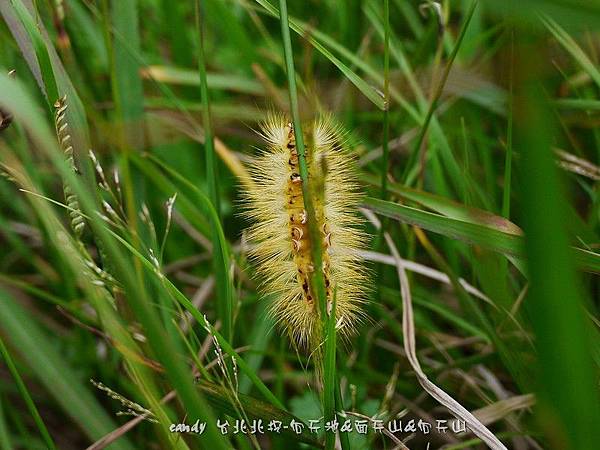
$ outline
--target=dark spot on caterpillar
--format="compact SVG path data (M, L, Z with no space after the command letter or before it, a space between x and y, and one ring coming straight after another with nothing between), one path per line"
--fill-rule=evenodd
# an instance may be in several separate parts
M305 293L308 293L308 285L306 281L305 279L302 285L303 289Z
M293 149L295 147L295 143L290 141L288 141L287 146L288 149Z
M291 174L290 179L293 183L297 183L302 182L302 180L299 174L294 172L294 173Z
M291 232L292 238L298 240L302 238L303 234L303 232L301 228L296 227L292 227Z
M330 286L330 282L328 278L325 278L325 284L326 288L329 288Z

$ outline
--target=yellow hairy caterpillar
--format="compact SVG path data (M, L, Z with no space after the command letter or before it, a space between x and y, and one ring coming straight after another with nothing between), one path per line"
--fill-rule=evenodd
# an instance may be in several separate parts
M271 114L262 125L261 134L268 146L250 163L243 196L245 216L253 222L248 231L248 239L253 244L249 253L262 280L261 291L272 296L271 313L287 332L292 340L301 347L314 349L320 344L321 324L314 288L311 284L311 274L317 269L312 262L310 236L305 206L293 125L282 115ZM345 136L329 117L322 117L307 126L304 135L310 190L321 240L322 268L326 291L327 310L331 309L334 294L336 302L336 327L339 335L346 339L351 335L362 316L361 308L367 287L367 277L358 252L364 247L367 236L357 227L361 222L356 212L360 196L353 172L350 156L342 151Z

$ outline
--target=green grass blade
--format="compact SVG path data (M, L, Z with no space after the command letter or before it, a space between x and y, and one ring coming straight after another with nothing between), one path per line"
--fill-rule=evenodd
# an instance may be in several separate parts
M334 390L335 398L335 407L337 412L340 413L344 411L344 407L341 394L341 389L339 379L339 371L336 375ZM342 450L351 450L351 446L348 434L346 433L340 433L338 434L340 441L340 443ZM338 414L341 420L341 414Z
M26 404L27 408L32 416L37 427L47 447L52 450L56 450L56 446L47 429L30 394L21 377L13 361L11 356L2 339L0 337L0 352L16 384L18 389Z
M208 196L213 206L216 216L216 221L220 222L220 199L217 181L218 177L217 166L217 160L214 148L214 141L210 108L210 102L204 51L204 9L201 0L197 0L195 4L196 24L198 35L198 68L200 84L202 107L202 117L204 136L205 166L208 189ZM217 277L218 291L224 293L225 297L218 299L217 307L222 324L224 337L231 342L233 338L233 307L229 290L230 283L227 276ZM213 264L216 272L220 271L222 264L226 264L228 259L216 250L213 254ZM213 246L217 249L222 247L217 233L213 233ZM218 223L213 227L220 228Z
M293 20L289 20L289 24L292 29L300 35L305 36L314 47L328 59L374 104L379 108L383 110L385 106L385 100L381 94L358 75L339 59L320 42L323 40L322 34L315 31L313 36L320 36L319 40L311 36L311 33L307 33L307 27L300 22ZM275 17L279 17L279 11L266 0L254 0L258 3L270 14Z
M543 17L542 21L546 27L559 42L579 64L598 86L600 87L600 71L594 63L584 52L574 39L556 22L552 19L548 17Z
M334 295L331 310L325 320L326 330L324 345L325 346L323 368L324 372L323 383L323 406L324 420L326 423L334 420L336 416L335 399L335 392L339 388L336 383L336 306L336 292L334 289ZM336 433L325 433L325 446L326 450L333 450L335 447Z
M589 99L567 98L560 98L562 99L557 99L552 102L553 104L562 109L586 110L591 111L600 111L600 100Z
M33 140L41 150L45 151L55 168L72 187L78 197L83 211L87 216L97 238L101 240L104 249L114 264L114 268L125 291L128 304L143 327L152 353L164 367L166 376L177 392L188 413L206 422L207 428L200 438L205 444L221 448L227 448L223 438L218 432L210 410L204 407L203 399L195 389L189 370L184 364L170 335L166 334L156 312L148 301L140 281L131 270L131 259L126 257L119 246L115 236L105 228L105 224L97 214L93 197L82 185L81 180L72 171L63 159L62 154L58 148L52 135L34 107L33 103L20 84L8 79L5 75L0 74L0 89L10 89L14 95L7 100L7 105L16 118L28 126L28 130ZM147 279L159 295L166 295L153 267ZM106 309L106 305L97 304L97 307ZM118 336L122 341L127 336ZM92 296L92 291L88 291L88 295Z
M142 122L143 124L143 89L140 74L140 64L130 53L140 54L140 40L138 24L138 0L111 0L111 15L114 37L111 44L112 50L112 81L113 97L118 117L120 118L123 129L123 136L125 148L129 150L140 148L144 140ZM123 45L122 41L127 42L127 46Z
M188 207L193 209L195 204L200 207L210 225L211 235L211 240L213 244L213 267L215 271L217 294L217 305L223 315L223 319L228 320L228 327L223 323L223 330L227 329L230 335L232 334L233 296L233 284L230 274L230 257L227 242L217 213L209 198L192 183L176 171L155 157L149 156L150 160L164 170L171 176L182 195L189 198ZM173 195L170 183L161 173L151 166L142 158L135 156L131 159L137 166L149 174L149 179L158 184L166 195ZM226 339L230 341L231 335Z
M524 254L523 246L525 241L521 236L510 234L485 226L453 219L406 206L367 197L363 202L363 206L377 213L409 224L418 226L425 229L451 238L460 240L511 256L522 258ZM596 273L600 273L600 254L571 246L571 251L576 263L582 270Z
M387 179L389 167L389 109L390 105L389 92L389 72L390 34L389 11L389 0L384 0L384 27L385 31L384 42L384 88L385 108L383 112L383 140L382 144L383 154L381 174L381 200L387 200ZM383 226L380 231L386 231Z
M526 304L535 334L538 354L536 387L539 395L539 420L546 431L552 448L586 450L595 449L600 441L600 399L597 380L597 367L593 367L591 357L591 324L584 315L584 304L566 231L566 201L551 150L554 129L540 81L541 56L537 48L531 46L520 50L520 60L528 62L520 67L519 82L515 97L515 146L523 149L522 162L523 177L521 191L524 207L523 219L526 233L525 246L531 285Z
M462 221L469 222L495 228L510 234L521 234L522 230L517 225L502 217L481 209L468 206L447 198L434 194L402 185L398 183L390 183L388 188L390 192L406 200L415 202L425 207L448 217ZM361 180L373 186L377 186L377 178L371 175L362 175Z
M512 178L512 167L513 147L512 143L513 127L513 107L512 103L513 99L513 69L512 65L514 60L514 35L511 33L511 58L509 78L509 97L507 135L506 155L505 159L504 182L502 209L502 216L509 220L510 216L511 183Z
M247 77L234 74L206 72L207 87L212 90L221 90L259 96L265 95L265 89L259 82ZM177 85L190 86L200 86L200 80L198 74L198 70L193 70L184 68L165 65L153 65L144 69L144 73L158 82Z
M49 111L52 111L54 102L59 98L58 88L53 68L46 44L39 32L34 20L31 16L21 0L11 0L13 7L30 38L33 45L35 54L38 61L47 99Z
M305 152L304 137L302 129L298 101L298 95L296 85L296 75L294 67L293 53L290 34L289 18L287 12L287 0L280 0L280 19L283 44L284 57L286 64L286 69L290 101L290 106L298 155L300 175L302 180L303 201L306 209L311 241L311 253L314 267L322 267L322 260L320 232L318 228L313 200L313 193L311 189ZM324 278L321 270L315 270L311 277L315 291L316 302L324 325L326 316L326 299Z
M476 8L477 4L477 0L473 0L462 25L459 35L447 62L443 73L441 79L437 84L423 124L422 125L415 145L407 163L402 178L405 184L412 169L421 151L421 148L434 113L437 108L439 100L451 69L460 47Z
M88 436L92 440L96 440L117 427L84 384L73 368L67 365L54 346L52 341L26 313L24 309L4 290L0 290L0 324L13 347L19 348L22 357L39 380L62 408L65 414L71 418ZM115 449L132 450L133 448L125 437L113 445Z

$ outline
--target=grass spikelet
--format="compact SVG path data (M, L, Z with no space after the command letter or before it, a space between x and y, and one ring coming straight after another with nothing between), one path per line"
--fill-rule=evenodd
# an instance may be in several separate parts
M102 383L91 379L90 382L98 389L106 393L111 398L120 402L126 409L125 411L119 411L116 415L125 415L129 416L142 417L152 423L158 423L155 414L151 411L137 403L130 400L124 396L113 390Z
M67 162L74 173L78 172L75 164L73 147L71 144L71 137L69 131L69 126L66 119L67 104L65 95L56 101L54 105L55 109L55 125L57 138L66 158ZM63 186L66 204L70 208L69 213L71 220L71 226L76 236L80 237L85 227L85 222L81 212L76 194L72 190L68 183L64 182Z
M304 348L314 349L321 343L322 327L314 290L311 284L311 274L315 269L311 256L311 246L304 202L293 124L282 115L270 114L263 124L260 133L268 145L249 165L250 180L244 193L244 216L253 222L248 231L248 239L253 244L250 255L262 280L262 293L273 295L274 299L270 307L272 314L294 342ZM315 208L315 214L322 241L322 268L326 290L327 311L331 311L334 290L337 290L335 325L340 336L347 339L353 332L362 315L361 306L365 296L366 275L361 263L358 250L364 246L366 235L357 227L361 222L356 213L360 195L353 173L350 155L343 152L344 134L329 116L324 116L307 125L305 140L307 144L306 157L311 186L309 191Z

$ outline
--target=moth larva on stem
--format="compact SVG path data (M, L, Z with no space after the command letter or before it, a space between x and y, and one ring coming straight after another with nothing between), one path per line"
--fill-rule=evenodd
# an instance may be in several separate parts
M322 325L311 275L315 270L321 270L324 277L327 312L331 311L333 296L336 289L336 327L340 335L346 338L351 335L361 316L361 304L364 300L367 278L359 256L359 251L364 245L367 236L358 228L361 222L356 212L360 196L353 172L350 156L342 151L345 136L329 117L319 118L309 125L305 134L307 167L310 181L309 190L303 190L293 125L281 115L271 114L262 125L261 135L267 143L267 149L261 152L249 165L249 175L243 195L245 216L253 222L248 231L248 239L253 245L250 255L262 280L262 292L274 296L270 311L298 346L313 349L319 345L322 335ZM318 233L321 240L321 268L315 267L311 252L311 237L305 205L304 192L311 196Z

